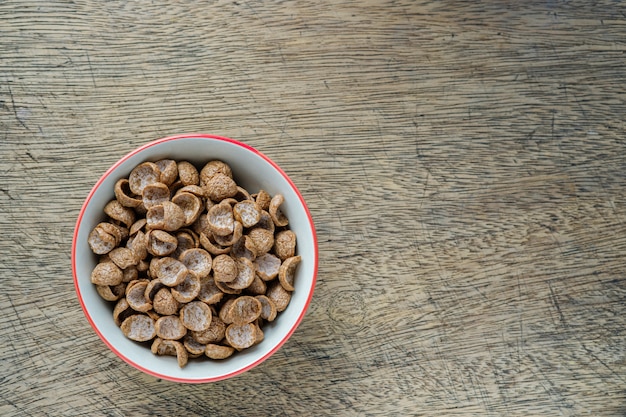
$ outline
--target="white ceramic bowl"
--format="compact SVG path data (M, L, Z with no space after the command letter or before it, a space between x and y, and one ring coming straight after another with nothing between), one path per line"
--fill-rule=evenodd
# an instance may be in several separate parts
M258 365L279 349L293 333L303 318L312 296L316 280L318 257L316 234L312 218L301 194L285 172L266 156L250 146L228 138L203 134L188 134L164 138L147 144L129 153L113 165L97 182L85 200L77 220L72 245L72 264L74 281L78 299L89 322L97 334L114 353L133 367L156 377L177 382L200 383L217 381L237 375ZM144 161L155 161L163 158L186 160L200 166L212 159L220 159L230 165L237 183L252 193L264 189L272 195L282 193L285 199L281 208L289 219L290 227L297 235L297 254L302 256L295 280L295 290L288 308L273 322L263 326L265 337L261 343L234 355L223 361L200 361L190 360L186 367L180 369L175 357L153 355L147 347L127 339L115 324L112 317L112 304L103 300L90 280L90 275L98 260L97 256L92 253L87 242L88 234L104 217L103 209L106 203L114 198L114 185L117 180L128 175L135 166Z

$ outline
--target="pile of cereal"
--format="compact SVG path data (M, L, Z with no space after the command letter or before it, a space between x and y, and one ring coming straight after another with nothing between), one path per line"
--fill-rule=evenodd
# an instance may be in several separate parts
M297 236L288 228L288 220L280 208L285 198L279 194L272 196L262 189L253 195L235 183L230 166L221 161L212 160L199 170L189 162L165 159L154 162L144 162L134 168L128 178L121 178L115 185L115 198L103 207L108 220L98 224L89 234L88 241L91 250L101 258L91 274L91 281L103 299L116 303L113 309L113 319L127 338L139 342L150 342L153 354L176 356L180 367L184 367L189 359L204 355L212 359L224 359L263 340L262 323L273 321L279 313L285 310L291 298L295 273L301 258L295 254Z

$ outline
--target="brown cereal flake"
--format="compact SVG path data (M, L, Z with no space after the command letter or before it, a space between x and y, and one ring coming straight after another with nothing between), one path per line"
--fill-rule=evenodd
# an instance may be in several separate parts
M147 235L148 235L148 243L147 250L151 255L156 256L166 256L174 252L177 246L177 241L176 237L164 231L160 230L150 230Z
M253 281L246 289L247 292L254 295L258 295L265 294L267 290L267 286L265 282L257 274L254 279Z
M255 201L260 209L263 210L267 211L269 208L271 200L271 195L264 190L262 188L257 194L255 200Z
M199 237L200 245L210 253L213 255L217 255L229 253L232 247L224 247L216 243L214 238L211 233L206 234L202 232Z
M109 252L109 256L112 262L116 264L119 268L124 269L128 268L132 266L136 265L139 260L136 255L131 249L123 247L118 247Z
M169 159L161 159L163 160L156 161L155 164L160 171L159 182L166 184L167 186L171 186L175 182L178 177L178 170L176 161Z
M153 343L151 347L151 351L156 355L171 356L177 356L177 362L180 368L185 367L188 361L188 353L186 349L182 343L176 340L171 340L156 338Z
M188 330L195 331L203 331L209 328L212 318L212 312L208 305L200 301L192 301L181 307L179 314L181 322Z
M282 285L284 289L291 292L295 289L293 285L294 284L295 274L297 267L301 261L301 256L298 255L285 259L280 267L278 276L280 284Z
M215 202L219 202L227 198L235 196L237 193L237 186L233 179L221 173L217 173L208 180L204 187L206 196Z
M277 233L275 237L274 244L274 252L280 259L284 261L286 259L295 255L296 241L296 237L295 233L290 230L284 230Z
M245 258L239 258L236 263L238 272L236 278L231 282L226 283L230 288L243 290L252 284L255 276L255 272L254 265L249 259Z
M120 299L125 293L126 283L123 282L115 286L101 285L96 285L96 289L98 293L104 300L111 301L116 301Z
M119 201L121 205L131 208L135 208L142 204L141 198L134 197L130 189L128 179L122 178L115 183L114 189L114 193L116 197L117 201Z
M231 356L235 350L233 347L214 344L207 344L205 352L206 356L211 359L218 360L226 359Z
M140 312L146 312L152 308L152 304L149 299L145 297L146 288L148 284L148 280L135 280L128 283L125 293L125 297L128 303L133 310Z
M229 317L234 324L240 324L251 323L259 317L261 312L261 305L260 301L250 296L241 296L235 299L230 308Z
M247 239L251 241L254 248L256 248L256 255L257 257L266 253L270 251L274 244L274 236L272 232L263 228L254 228L248 232Z
M145 187L150 184L161 181L160 180L161 173L157 165L151 162L144 162L133 169L129 176L129 185L131 192L137 195L141 195Z
M224 236L231 235L234 231L235 220L233 214L232 208L228 203L222 202L211 207L208 211L207 216L207 220L210 231L215 235Z
M266 253L258 257L254 261L256 273L261 279L265 281L269 281L273 279L278 275L281 264L281 259L270 253Z
M286 309L291 299L291 293L285 289L279 282L273 282L268 288L266 295L270 300L274 302L277 312L281 312Z
M192 248L185 251L180 255L179 259L187 268L191 272L199 278L202 278L208 276L211 270L212 264L212 259L210 254L206 250L199 248Z
M183 226L190 226L197 220L201 213L203 208L203 205L200 199L195 195L191 193L187 192L179 192L172 198L172 202L180 207L184 215L184 221Z
M260 219L261 215L261 211L254 201L250 200L244 200L236 203L233 207L233 213L235 220L240 221L245 228L249 228L257 224Z
M105 214L109 216L110 218L123 224L127 227L131 226L135 219L135 212L130 208L124 206L117 200L112 200L104 206L104 210Z
M187 161L179 161L178 164L178 172L179 178L181 182L184 186L193 185L199 185L199 174L197 170L194 165Z
M166 257L154 260L154 272L153 278L158 278L165 286L173 287L183 282L188 273L188 270L184 263L176 259L169 257Z
M200 343L204 344L213 343L219 343L224 339L225 335L226 324L222 320L219 316L213 314L209 327L205 330L197 332L193 330L191 333L194 339Z
M98 263L94 269L91 274L91 283L98 285L104 285L113 286L117 285L121 283L123 279L123 273L121 269L111 261L107 261Z
M142 342L148 341L154 338L156 334L156 328L154 320L148 316L143 314L134 314L125 319L121 324L120 327L125 336L130 339L135 341Z
M273 222L276 226L283 227L288 225L288 218L285 216L280 207L284 203L284 198L282 194L277 194L271 199L268 211Z
M154 296L152 303L154 311L162 315L172 315L176 314L179 310L180 304L173 296L169 287L163 287L158 290Z
M166 316L163 316L158 319L155 324L156 334L159 338L169 340L177 340L182 338L187 333L187 329L180 320L179 316L175 315L170 315Z
M223 299L224 294L217 286L214 280L213 276L209 275L200 279L200 290L197 296L198 300L205 302L206 304L213 305L218 303Z
M205 187L208 182L215 174L220 173L232 178L232 170L227 164L222 161L217 160L213 160L206 163L200 172L200 185Z
M130 307L126 299L121 297L116 304L113 310L113 317L115 324L119 327L124 320L135 313Z
M225 337L229 344L231 346L239 351L254 345L257 337L256 326L250 322L245 324L231 324L226 328Z
M182 303L187 303L192 301L199 294L200 288L200 281L198 277L192 273L188 272L183 280L177 285L171 289L172 294L176 300Z
M264 320L269 322L273 321L276 317L277 313L276 306L272 300L265 295L259 295L255 297L261 304L261 310L260 317Z

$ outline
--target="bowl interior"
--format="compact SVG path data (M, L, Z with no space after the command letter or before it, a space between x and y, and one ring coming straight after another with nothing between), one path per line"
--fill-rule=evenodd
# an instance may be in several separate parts
M304 315L313 291L317 266L317 249L314 228L310 214L300 194L284 172L265 156L248 146L229 139L202 135L184 137L173 137L150 143L124 157L103 175L87 198L78 219L73 242L73 260L74 278L78 296L88 320L101 338L117 355L130 364L143 371L160 378L183 382L208 382L226 378L247 370L263 361L282 345L295 329ZM225 361L191 360L185 368L179 368L175 357L158 357L149 352L149 347L126 339L111 317L113 304L102 299L90 281L90 275L99 258L92 253L87 243L88 234L104 217L103 206L114 197L113 188L117 180L128 175L135 166L144 161L155 161L165 158L189 161L199 167L210 160L219 159L231 165L235 182L253 194L262 188L272 195L281 192L286 199L281 208L289 219L291 228L297 236L297 254L303 256L295 277L295 290L288 308L278 316L274 322L268 323L263 327L265 338L261 344L237 353Z

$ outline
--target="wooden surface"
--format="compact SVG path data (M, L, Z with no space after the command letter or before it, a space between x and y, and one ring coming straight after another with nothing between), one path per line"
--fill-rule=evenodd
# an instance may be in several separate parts
M501 1L470 2L360 1L347 0L166 2L26 1L0 0L0 266L0 416L258 415L455 416L626 416L626 159L626 7L620 2ZM122 362L100 341L83 316L74 292L70 264L70 248L74 224L82 202L100 175L121 156L152 139L183 132L208 132L236 138L260 149L284 168L307 199L319 236L320 266L315 296L304 321L286 345L262 365L233 379L206 385L179 385L147 376Z

